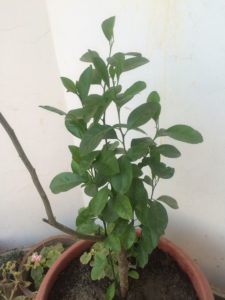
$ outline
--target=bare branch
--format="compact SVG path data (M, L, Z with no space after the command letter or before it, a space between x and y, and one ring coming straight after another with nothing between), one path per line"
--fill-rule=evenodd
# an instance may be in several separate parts
M30 174L30 175L35 186L41 198L44 205L45 209L48 219L43 219L44 222L60 230L69 235L73 236L75 240L78 239L94 240L95 241L101 240L103 238L100 236L95 236L82 234L58 222L53 214L49 199L48 198L42 186L34 168L29 160L22 147L14 131L9 124L0 111L0 122L10 138L16 150L25 166Z

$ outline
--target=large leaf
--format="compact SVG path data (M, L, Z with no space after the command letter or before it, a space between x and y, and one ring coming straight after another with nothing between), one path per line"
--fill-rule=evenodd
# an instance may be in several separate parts
M109 191L107 187L104 187L104 188L97 192L97 193L94 198L90 201L89 205L90 211L91 211L93 215L98 216L100 215L104 208L108 200Z
M81 75L77 84L77 88L79 92L80 98L81 98L83 102L87 96L89 92L90 87L92 82L92 66L90 66L86 69L85 69Z
M166 157L171 158L176 158L180 156L181 154L179 150L175 147L172 145L166 144L165 144L158 146L157 149L159 152L161 154Z
M113 131L111 126L105 125L96 124L88 129L84 135L81 142L80 147L80 152L83 156L89 153L95 149L98 146L102 139L106 137L109 132L111 138L116 138L116 133Z
M116 212L120 217L124 219L129 220L131 219L133 215L133 211L131 206L129 198L125 195L119 195L114 199L113 203L113 207Z
M128 128L131 129L136 128L144 124L154 117L159 108L159 104L157 103L144 103L135 109L129 114L127 124L128 124Z
M129 58L124 61L123 72L132 70L133 69L137 68L149 62L149 60L141 56L137 56L135 57Z
M56 194L67 191L79 185L83 182L83 178L80 176L76 174L69 172L63 172L54 177L52 181L51 180L50 188L53 193Z
M102 79L109 88L109 76L106 64L105 63L102 58L98 57L94 57L93 60L94 65L98 73L101 77Z
M116 102L116 104L120 107L121 107L129 101L136 95L146 88L146 83L142 81L137 81L130 87L121 95L120 96Z
M98 172L102 174L104 175L102 176L112 176L118 173L119 173L119 165L117 160L113 151L109 150L103 150L94 164L94 167L97 168Z
M148 223L148 227L152 229L153 231L159 235L159 236L163 234L165 230L168 223L168 216L166 210L163 206L163 205L156 201L153 201L150 206L149 217Z
M202 135L198 131L187 125L179 124L180 125L175 125L167 129L161 129L159 132L158 136L168 136L176 140L188 143L195 144L200 143L204 140L203 139Z
M65 115L67 114L63 111L54 107L50 106L40 106L42 105L38 106L49 111L56 113L60 115Z
M113 187L115 191L121 194L125 194L129 189L132 181L132 166L130 162L126 156L121 156L118 161L119 163L120 173L112 177L111 182Z
M113 17L115 16L111 17L107 19L102 22L102 29L105 36L109 42L113 39L113 30L115 22L115 17Z
M61 77L61 80L63 84L67 91L67 92L71 92L75 94L76 94L76 86L74 82L70 79L66 77Z
M68 112L65 118L65 125L69 132L73 134L75 136L81 139L86 131L86 124L82 118L82 109L75 109L77 110L72 110Z
M157 200L158 201L160 201L166 204L170 207L174 209L178 209L179 208L177 202L174 198L171 197L166 195L164 195L160 196Z

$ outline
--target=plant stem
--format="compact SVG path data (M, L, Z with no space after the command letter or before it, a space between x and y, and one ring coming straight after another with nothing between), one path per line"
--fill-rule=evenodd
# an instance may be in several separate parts
M30 174L31 177L35 187L39 194L41 198L44 205L45 209L48 219L43 219L44 222L62 231L67 234L71 235L75 240L80 239L84 239L96 241L102 240L104 238L101 236L95 236L82 234L70 228L65 225L58 222L53 214L49 199L48 198L42 186L34 168L29 160L22 147L14 131L2 114L0 111L0 122L5 130L9 136L19 156Z
M118 269L120 285L120 289L121 297L122 299L126 299L126 298L128 291L129 286L128 281L128 273L129 267L128 263L126 250L122 248L118 256Z

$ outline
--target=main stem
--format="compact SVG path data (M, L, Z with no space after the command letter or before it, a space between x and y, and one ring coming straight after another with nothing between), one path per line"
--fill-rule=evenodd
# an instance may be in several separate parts
M31 177L36 189L38 192L41 198L44 205L45 209L48 219L43 219L43 221L67 234L73 236L75 240L78 239L83 239L97 241L101 240L103 238L100 236L96 236L81 234L74 230L61 223L58 222L53 214L49 199L48 198L42 186L34 168L29 160L22 147L15 133L7 121L4 117L0 111L0 122L5 130L9 136L12 142L22 161L30 174Z
M129 268L128 263L126 250L122 248L118 256L118 269L120 285L120 291L121 297L122 299L126 299L128 291L129 286L128 281L128 272Z

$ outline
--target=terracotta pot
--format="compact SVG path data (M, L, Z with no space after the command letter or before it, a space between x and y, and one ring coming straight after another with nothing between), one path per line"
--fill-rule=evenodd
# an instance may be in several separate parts
M178 247L166 238L162 237L160 240L158 247L163 251L169 254L178 264L183 271L187 274L190 279L195 290L198 296L199 300L214 300L214 298L209 284L204 276L195 263ZM71 261L80 256L83 252L88 250L92 246L93 242L81 240L70 247L63 253L59 259L55 262L46 275L41 285L37 295L36 300L47 300L51 290L59 274L69 265ZM138 235L140 232L137 232Z
M72 245L75 241L74 240L71 236L67 235L55 235L41 241L31 247L28 252L26 252L21 262L19 268L20 273L21 271L21 276L23 280L27 281L28 280L29 282L29 274L30 273L25 270L24 265L26 263L29 256L36 252L40 252L40 251L43 247L53 245L59 242L61 243L67 248ZM35 296L37 293L26 287L20 285L20 289L24 295L33 299L36 298Z

